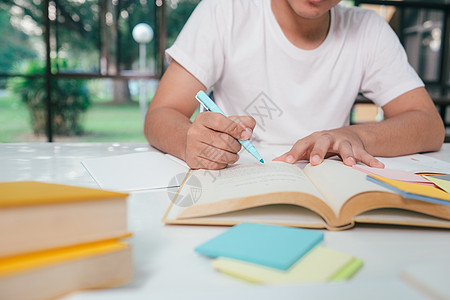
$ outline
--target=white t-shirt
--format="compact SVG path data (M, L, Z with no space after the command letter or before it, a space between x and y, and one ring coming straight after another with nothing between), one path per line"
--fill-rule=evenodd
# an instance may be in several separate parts
M312 50L299 49L286 38L275 18L269 0L202 0L185 25L173 46L166 50L166 55L180 64L208 88L213 88L215 100L227 115L251 115L258 121L253 137L261 141L271 143L293 144L299 139L317 131L336 128L348 125L351 108L357 96L360 92L380 107L404 93L424 84L409 64L404 50L395 34L386 22L372 11L336 6L331 11L331 21L328 35L320 46Z

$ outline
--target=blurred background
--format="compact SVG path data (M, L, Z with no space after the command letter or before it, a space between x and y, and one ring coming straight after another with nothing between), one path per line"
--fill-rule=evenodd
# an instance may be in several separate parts
M0 142L66 141L81 142L146 142L143 133L143 115L154 94L160 78L167 66L163 51L173 43L184 24L199 1L191 0L0 0ZM447 136L450 136L450 111L449 38L450 0L383 1L342 1L340 5L358 6L374 10L386 19L398 35L409 56L410 63L420 75L447 125ZM359 97L352 113L352 122L357 123L381 120L383 116L382 111L363 97Z

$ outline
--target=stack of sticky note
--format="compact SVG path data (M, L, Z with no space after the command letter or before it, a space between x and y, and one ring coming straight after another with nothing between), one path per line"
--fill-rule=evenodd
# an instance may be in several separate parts
M385 168L385 169L376 168L360 165L354 165L353 168L368 174L367 179L400 194L405 198L415 199L444 205L450 205L450 174L432 174L428 172L423 172L417 173L402 170Z
M6 182L0 184L0 299L52 299L80 289L103 288L120 284L131 279L132 271L131 247L121 239L130 236L127 230L126 194L73 186L38 182Z
M264 224L242 223L231 228L222 234L198 246L195 250L199 253L215 258L211 263L214 268L224 273L253 283L270 284L316 282L334 281L350 278L362 265L363 261L348 254L317 245L323 240L323 232L311 230Z

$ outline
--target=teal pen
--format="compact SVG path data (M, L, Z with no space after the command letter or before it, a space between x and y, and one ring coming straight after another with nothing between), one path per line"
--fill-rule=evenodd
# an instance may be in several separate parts
M196 96L196 99L208 110L214 112L220 113L226 116L224 113L212 100L204 91L199 91ZM252 155L258 160L262 163L264 163L263 159L257 151L252 143L248 140L243 141L238 139L238 142Z

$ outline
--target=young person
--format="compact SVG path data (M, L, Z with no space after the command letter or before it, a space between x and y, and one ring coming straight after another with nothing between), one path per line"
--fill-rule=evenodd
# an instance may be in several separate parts
M338 154L346 165L352 165L359 161L374 167L384 167L374 156L392 156L439 150L444 140L445 130L439 115L422 82L408 63L406 55L398 39L387 23L373 12L354 7L350 8L338 6L339 0L202 0L194 11L173 46L166 51L170 64L163 77L148 110L145 125L145 134L150 144L161 150L185 160L191 168L220 169L237 161L240 145L235 139L254 139L269 143L292 144L292 150L275 159L291 163L307 158L314 165L320 164L326 156ZM349 126L350 110L359 92L384 109L385 121ZM192 123L189 119L198 105L195 96L198 90L214 90L215 101L230 118L214 112L201 112Z

